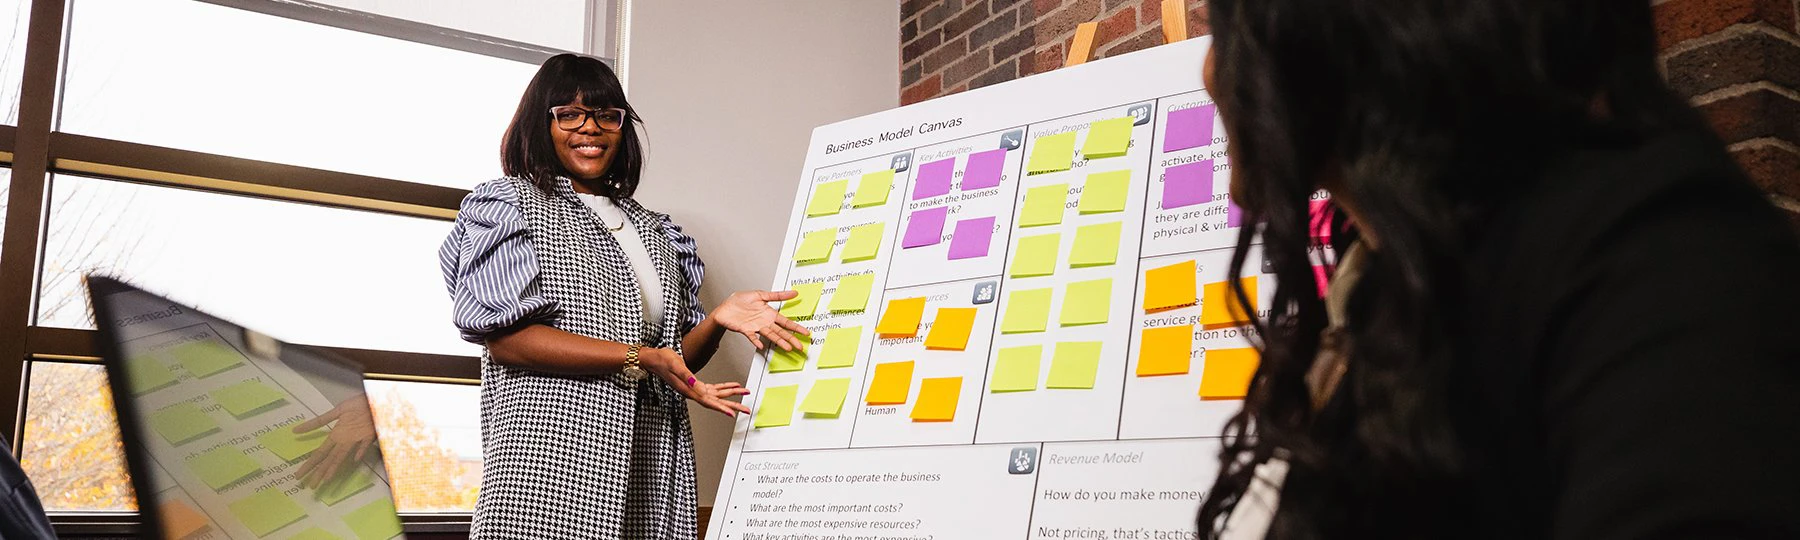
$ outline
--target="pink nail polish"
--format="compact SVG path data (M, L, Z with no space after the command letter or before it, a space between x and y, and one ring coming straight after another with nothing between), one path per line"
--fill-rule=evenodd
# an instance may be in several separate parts
M691 375L687 381L687 382L689 386L694 386L696 382L696 378L692 376Z

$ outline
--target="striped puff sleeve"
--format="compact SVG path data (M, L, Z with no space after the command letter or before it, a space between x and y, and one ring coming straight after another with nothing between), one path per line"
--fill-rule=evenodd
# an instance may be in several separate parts
M686 279L687 288L686 295L689 312L683 334L699 324L707 315L700 299L700 291L705 272L704 264L699 255L696 240L684 233L667 214L660 214L664 232L673 249L677 261Z
M539 269L527 224L518 207L517 196L508 180L495 180L478 185L463 201L452 231L439 250L440 264L454 308L454 322L465 341L480 344L493 334L527 323L549 321L557 311L558 304L538 293Z

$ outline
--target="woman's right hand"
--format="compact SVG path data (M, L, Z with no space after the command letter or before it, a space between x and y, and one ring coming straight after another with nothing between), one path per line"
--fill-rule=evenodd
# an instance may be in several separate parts
M750 413L750 408L739 402L726 399L749 394L749 390L735 382L712 384L698 380L689 369L684 359L672 349L644 348L639 351L640 366L652 374L661 378L688 398L708 408L733 417L739 412Z

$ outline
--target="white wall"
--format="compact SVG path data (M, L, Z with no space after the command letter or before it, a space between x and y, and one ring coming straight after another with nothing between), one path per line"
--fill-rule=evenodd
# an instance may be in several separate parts
M776 3L705 0L633 0L630 7L629 48L623 53L629 97L645 120L650 147L646 175L637 198L652 209L668 213L697 241L708 271L701 296L709 309L733 291L770 287L812 127L898 106L899 11L897 3L879 0L788 0ZM731 420L713 411L690 406L698 453L701 506L712 505L731 432ZM728 336L720 353L699 376L708 381L744 381L752 349L742 337Z

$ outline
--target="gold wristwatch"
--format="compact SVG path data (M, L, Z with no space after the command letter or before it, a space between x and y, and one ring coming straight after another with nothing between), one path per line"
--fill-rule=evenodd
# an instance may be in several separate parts
M627 378L633 381L638 381L643 379L649 375L641 366L639 359L639 351L642 345L635 343L629 346L622 372Z

